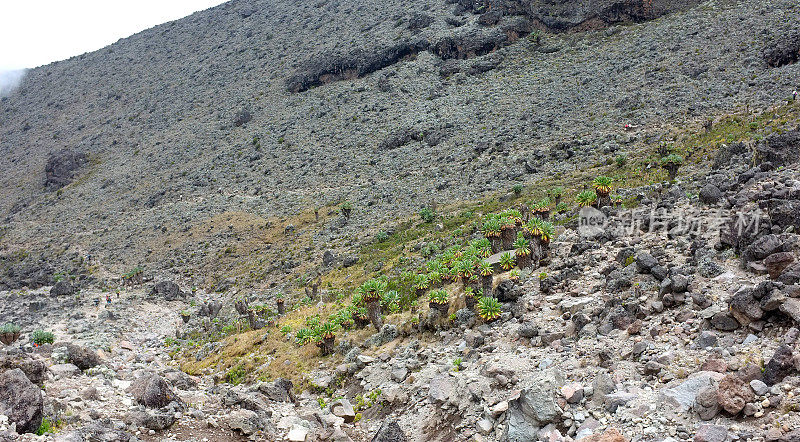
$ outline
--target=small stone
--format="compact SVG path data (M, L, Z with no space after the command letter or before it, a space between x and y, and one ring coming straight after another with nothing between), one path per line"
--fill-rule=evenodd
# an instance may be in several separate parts
M754 392L759 396L763 396L769 392L769 387L765 383L758 379L754 379L749 383Z
M584 395L584 391L583 386L579 383L571 383L561 387L561 392L564 397L569 404L574 404L578 403L583 399Z
M477 424L477 429L480 434L487 435L492 431L493 427L493 426L492 422L488 419L484 418L484 419L479 420Z
M717 343L717 335L712 331L705 330L701 332L697 339L697 345L701 348L714 347Z
M306 442L308 434L308 429L302 426L295 424L291 429L287 435L287 440L291 442Z
M331 406L331 412L336 416L340 417L344 419L345 423L350 423L354 421L356 416L354 409L351 404L345 397L334 402Z
M728 432L727 427L720 425L705 424L700 426L695 434L694 442L725 442L727 438Z

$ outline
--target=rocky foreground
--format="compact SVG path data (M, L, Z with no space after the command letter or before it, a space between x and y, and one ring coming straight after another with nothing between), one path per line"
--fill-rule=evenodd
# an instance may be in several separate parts
M524 270L516 282L506 272L494 276L494 295L504 304L500 320L486 323L456 301L449 323L435 322L426 306L409 323L390 320L367 340L354 340L355 332L342 332L334 355L320 359L319 367L301 375L304 382L217 373L212 367L196 377L179 371L179 360L199 360L226 353L238 340L236 332L225 341L206 340L178 351L174 344L192 333L239 317L229 297L183 290L172 281L115 293L61 283L51 288L2 292L2 316L23 325L22 337L0 353L0 437L10 440L116 441L121 440L458 441L693 441L800 441L800 357L797 348L800 337L800 195L799 134L796 130L768 137L749 150L743 145L724 146L713 169L676 183L619 190L638 201L637 209L602 208L609 220L602 230L587 230L575 221L566 223L540 268ZM38 327L56 332L54 344L31 345L29 332ZM262 339L282 333L274 324L264 324ZM324 303L309 308L323 310Z

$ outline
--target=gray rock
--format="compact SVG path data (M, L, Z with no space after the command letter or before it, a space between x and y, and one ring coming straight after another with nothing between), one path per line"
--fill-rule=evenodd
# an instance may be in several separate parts
M639 397L636 394L627 392L619 391L621 392L616 392L606 395L604 400L605 404L604 406L606 410L611 413L615 413L618 407L626 405L629 402Z
M138 427L143 427L150 430L161 431L170 428L176 421L174 413L169 411L162 411L158 410L154 411L150 411L139 409L134 409L129 412L126 418L127 422Z
M49 369L53 376L58 379L62 378L66 378L73 377L78 375L82 372L78 367L73 364L66 363L68 364L57 364L50 367Z
M531 387L520 392L519 398L509 401L509 408L507 412L507 426L502 441L519 442L535 439L538 430L542 427L560 420L561 416L561 411L556 402L560 388L564 381L560 372L554 369L550 369L536 375Z
M750 381L750 385L754 392L759 396L763 396L769 392L769 386L761 380L755 379Z
M264 421L260 418L256 412L244 409L239 409L228 413L226 420L229 428L234 431L238 431L247 436L252 435L265 427Z
M167 301L172 301L184 297L184 293L182 292L177 284L171 281L162 281L155 284L150 294L152 296L157 296L162 298Z
M429 388L429 394L428 396L431 401L435 403L445 403L456 398L456 383L449 374L442 374L435 377L430 381Z
M70 296L75 294L75 288L69 279L63 279L63 280L56 282L54 286L51 288L50 293L51 296Z
M134 398L136 402L149 408L158 408L165 407L171 402L179 399L165 379L154 373L147 373L135 380L127 390Z
M35 432L41 424L43 416L43 401L41 389L32 383L19 368L3 372L0 376L0 414L8 416L10 424L15 422L18 434Z
M60 434L56 437L57 442L131 442L137 439L126 432L93 422L82 427L64 434Z
M717 335L713 331L703 330L699 335L696 341L698 347L702 348L713 347L717 345Z
M344 419L345 423L351 423L355 420L356 414L353 407L350 403L346 398L342 398L333 402L330 408L333 414Z
M693 407L694 410L702 420L712 420L719 412L720 408L717 396L718 394L716 386L708 386L699 390L695 398L695 403Z
M692 374L678 386L663 390L662 393L671 405L677 405L684 411L691 410L695 405L697 395L702 389L713 386L717 382L722 379L724 375L715 372L705 371L701 371Z
M520 337L528 339L535 337L539 334L539 330L537 325L532 321L527 321L519 326L518 333Z
M695 434L694 442L725 442L728 436L728 432L726 427L722 425L717 425L705 424L700 426Z
M706 184L699 193L698 197L701 202L712 205L718 203L722 197L722 193L718 187L712 184Z
M385 420L370 442L406 442L407 439L405 434L399 425L396 420Z

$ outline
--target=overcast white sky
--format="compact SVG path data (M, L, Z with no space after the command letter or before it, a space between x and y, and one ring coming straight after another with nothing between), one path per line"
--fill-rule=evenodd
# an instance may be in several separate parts
M0 72L16 69L31 68L99 49L118 40L159 24L180 18L222 3L225 0L0 0Z

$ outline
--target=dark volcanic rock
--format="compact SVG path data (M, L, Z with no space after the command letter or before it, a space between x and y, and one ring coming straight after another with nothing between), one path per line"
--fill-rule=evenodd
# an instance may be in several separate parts
M73 343L66 344L68 362L76 366L81 370L85 370L99 365L100 361L99 357L95 351L89 348L74 344Z
M20 369L31 382L41 386L45 379L47 371L47 365L41 360L24 353L19 353L5 352L0 354L0 372L16 369Z
M770 360L766 365L763 375L763 382L770 386L780 382L794 371L794 356L791 347L785 344L783 344L778 347Z
M88 163L88 158L85 153L75 151L73 150L65 149L54 153L48 159L45 168L45 187L49 190L55 190L65 186L72 182L74 178L83 166Z
M59 281L51 288L50 293L51 296L64 296L73 295L75 292L75 288L69 279L66 279Z
M779 134L775 134L768 137L757 145L757 153L762 160L770 162L775 167L787 165L796 162L800 159L800 131L796 130Z
M712 184L706 184L699 193L699 200L704 203L709 204L715 204L720 201L722 197L722 193L718 187Z
M286 80L286 87L291 92L301 92L313 87L339 80L359 78L395 63L403 58L427 49L429 43L425 40L408 40L386 47L367 49L357 49L345 55L322 55L308 59L295 73Z
M396 421L392 420L386 420L381 426L373 438L372 437L372 442L406 442L407 439L405 434Z
M177 284L171 281L163 281L156 283L151 292L151 296L159 296L163 297L166 301L171 301L175 300L184 296L183 292L182 292Z
M800 57L800 33L795 32L789 35L779 36L770 40L770 44L764 50L764 59L770 67L778 67L797 62Z
M9 417L10 422L17 424L17 433L30 433L36 431L42 422L43 404L41 389L32 383L20 369L13 369L0 374L0 413Z

